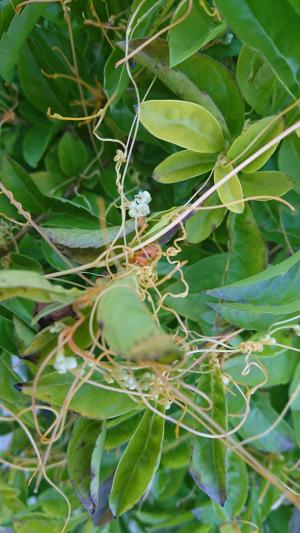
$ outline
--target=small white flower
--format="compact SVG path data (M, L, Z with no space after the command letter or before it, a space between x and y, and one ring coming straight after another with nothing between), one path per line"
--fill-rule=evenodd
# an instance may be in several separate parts
M64 374L68 371L77 368L77 362L75 358L73 357L65 357L64 353L62 352L58 352L56 356L55 361L53 365L53 368L60 374Z
M150 203L152 199L151 194L147 191L139 191L139 192L135 197L136 202L144 204L148 204Z
M129 216L132 218L144 217L150 214L150 211L149 204L151 201L151 196L149 192L147 191L139 191L139 193L135 196L134 200L129 203Z
M134 200L135 201L130 202L129 211L129 215L131 218L135 218L142 217L149 215L150 211L148 204L138 203Z

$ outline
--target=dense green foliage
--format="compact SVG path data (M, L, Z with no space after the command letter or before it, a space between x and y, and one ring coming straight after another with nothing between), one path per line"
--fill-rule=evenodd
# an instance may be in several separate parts
M21 533L120 533L164 532L223 533L300 533L299 459L300 435L300 108L300 0L28 0L2 0L0 10L0 439L0 530Z

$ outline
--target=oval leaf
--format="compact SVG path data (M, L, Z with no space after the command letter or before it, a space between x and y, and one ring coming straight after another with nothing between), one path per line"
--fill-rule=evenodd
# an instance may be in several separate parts
M239 176L240 181L243 191L245 197L260 196L275 196L280 197L293 188L293 182L284 172L274 171L259 171L246 174L241 173ZM262 200L267 202L267 197Z
M202 153L213 153L221 151L224 146L224 136L220 125L213 115L203 107L194 103L174 100L149 100L141 104L140 120L144 127L150 131L150 133L160 139L170 142L187 149Z
M227 153L228 160L237 165L246 159L267 143L276 137L283 129L283 120L275 116L270 116L255 122L246 128L239 137L237 137ZM251 173L262 167L271 156L276 149L278 143L257 158L243 169L243 173Z
M205 173L213 168L217 159L217 155L211 154L202 154L189 150L183 150L168 157L154 169L153 176L155 180L164 183L176 183Z

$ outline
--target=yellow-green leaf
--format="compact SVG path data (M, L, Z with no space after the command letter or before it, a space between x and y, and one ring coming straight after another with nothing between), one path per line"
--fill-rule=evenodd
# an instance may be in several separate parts
M283 129L284 124L281 118L274 116L270 116L257 121L246 128L235 140L227 153L227 159L237 165L252 155L266 144L275 138ZM261 168L274 152L278 144L278 143L257 158L243 169L243 173L251 173Z
M217 160L217 154L202 154L189 150L183 150L168 157L159 164L154 170L153 176L155 180L164 183L176 183L197 176L201 175L212 169Z
M234 175L224 184L220 186L217 190L220 199L223 204L231 211L237 213L242 213L244 208L243 193L241 185L237 175ZM215 170L214 175L214 179L215 185L230 172L233 170L233 166L230 163L224 166L226 162L222 163ZM232 205L231 202L235 202L238 201L240 202Z
M141 122L146 129L153 135L160 139L170 142L187 149L202 153L211 153L220 152L224 146L224 138L221 126L214 116L205 108L194 103L176 100L149 100L141 104L140 116Z

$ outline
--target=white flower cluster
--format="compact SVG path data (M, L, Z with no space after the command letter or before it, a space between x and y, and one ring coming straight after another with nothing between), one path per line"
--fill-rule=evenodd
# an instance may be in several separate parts
M53 367L59 374L64 374L68 371L77 368L77 362L75 358L73 357L66 357L64 353L62 351L57 353Z
M144 217L150 214L150 210L149 205L152 199L150 193L147 191L139 191L139 192L136 196L135 194L134 200L130 202L129 207L129 216L132 218Z

